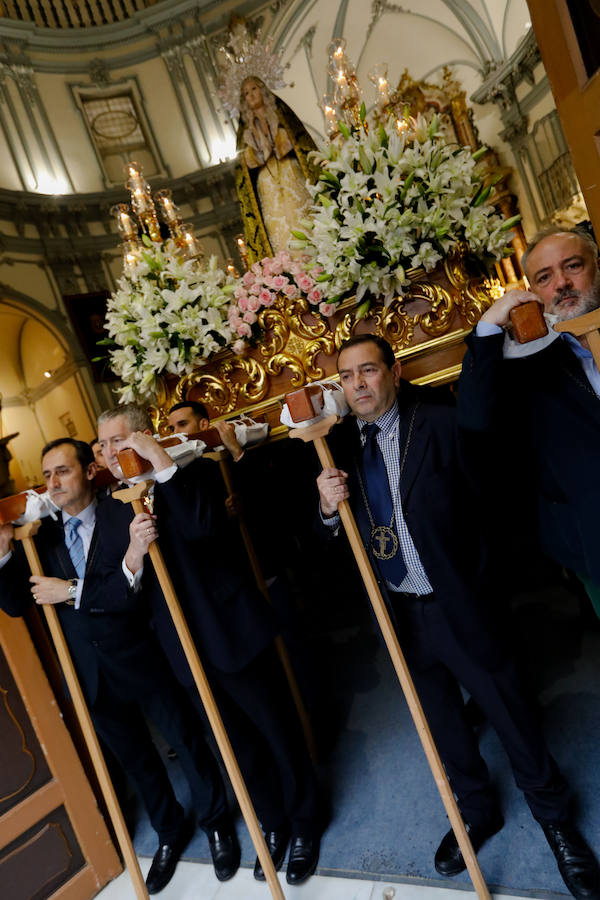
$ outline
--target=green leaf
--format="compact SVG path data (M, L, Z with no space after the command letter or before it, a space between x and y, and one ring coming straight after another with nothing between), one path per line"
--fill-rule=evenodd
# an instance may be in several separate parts
M357 210L362 214L360 215L364 215L365 211L365 210L360 200L361 199L356 198L356 206Z
M359 113L360 120L363 124L366 118L366 106L364 101L363 101L360 106Z
M153 243L150 238L146 233L143 233L141 239L145 246L152 249Z
M368 314L371 304L371 300L369 299L364 301L358 306L356 314L357 319L363 318Z
M516 224L521 221L521 215L516 215L511 217L504 222L500 227L499 231L506 231L511 229Z
M480 160L487 153L489 148L485 145L472 152L472 159L476 162Z
M96 345L103 346L111 346L115 347L118 346L116 342L113 339L109 338L104 338L97 341L96 340Z
M323 273L315 277L315 281L320 283L321 282L325 282L330 280L334 276L330 273Z
M389 140L388 135L383 125L379 125L378 136L380 143L383 148L387 148L389 144Z
M408 191L412 185L414 181L415 177L415 173L413 169L409 174L405 180L402 190L400 194L400 199L402 202L405 198Z
M483 204L488 198L492 190L492 186L488 184L488 186L480 190L471 204L473 207L477 207Z
M291 230L291 235L295 238L299 240L307 240L307 236L301 231L297 230Z
M341 183L337 177L329 172L322 172L318 179L324 182L333 186L339 190L341 189Z
M359 158L362 170L366 174L372 174L373 167L370 161L363 146L359 144Z
M340 120L338 120L338 128L341 134L347 139L349 139L351 135L350 129Z

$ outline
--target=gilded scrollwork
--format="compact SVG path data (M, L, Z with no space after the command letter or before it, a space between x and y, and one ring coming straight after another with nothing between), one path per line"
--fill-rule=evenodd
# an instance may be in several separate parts
M283 309L276 307L271 307L261 311L258 316L258 321L260 326L264 333L264 337L260 344L259 351L262 357L269 359L274 355L281 352L285 347L290 334L290 322Z
M377 332L389 342L396 353L401 349L411 343L414 333L415 322L413 318L408 315L397 300L396 300L386 308L382 309L381 313L377 315Z
M436 284L421 282L410 289L409 296L411 300L424 299L431 305L428 312L418 314L414 317L415 325L419 325L423 332L434 337L445 333L450 327L454 312L454 302L448 291Z
M280 353L271 358L267 363L266 368L268 373L275 375L280 375L285 367L291 371L290 384L295 388L303 386L307 379L305 370L301 360L293 355L285 353Z
M222 360L212 372L206 371L206 367L183 377L177 385L176 392L182 399L187 398L193 389L195 397L208 405L220 415L233 411L238 405L250 405L263 399L267 395L269 382L267 371L263 363L250 356L240 356Z
M321 316L302 298L291 301L281 296L272 307L260 311L258 319L265 335L260 345L239 357L225 351L174 384L168 381L159 386L156 414L157 420L172 403L192 396L206 403L215 417L226 415L238 409L263 408L266 402L272 404L286 391L335 374L335 353L342 343L356 333L366 330L380 334L391 344L396 354L418 345L420 334L434 339L423 345L459 347L465 328L473 325L502 290L499 280L476 278L467 270L465 252L461 250L447 258L438 272L427 275L421 270L409 273L415 278L410 288L403 297L396 297L387 307L375 302L364 320L357 316L358 308L354 299L347 300L329 321ZM456 350L458 364L461 350Z

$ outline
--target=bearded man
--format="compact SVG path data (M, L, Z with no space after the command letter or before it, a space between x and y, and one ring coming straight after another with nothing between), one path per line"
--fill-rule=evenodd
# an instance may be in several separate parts
M585 338L551 332L535 346L523 345L525 355L506 359L504 330L512 308L531 300L541 300L545 311L563 322L600 308L600 276L597 244L584 232L553 228L536 234L522 260L532 291L512 290L490 307L467 340L468 347L459 384L458 423L471 432L491 436L490 452L495 452L496 465L488 465L488 471L493 471L496 488L502 482L502 491L511 495L512 512L503 519L507 539L517 527L527 500L534 500L537 506L536 523L542 551L581 578L600 616L600 569L596 538L600 505L600 476L597 465L600 448L600 375Z

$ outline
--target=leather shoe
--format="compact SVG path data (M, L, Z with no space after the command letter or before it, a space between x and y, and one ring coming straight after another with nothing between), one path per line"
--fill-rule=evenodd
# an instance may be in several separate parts
M600 871L596 860L591 850L575 826L569 823L546 824L540 823L551 849L557 861L559 870L566 886L572 895L579 900L598 900L600 896Z
M276 871L280 869L284 860L289 838L289 832L285 829L279 829L265 833L265 841ZM257 857L254 868L254 878L259 881L265 881L265 875L258 857Z
M149 894L155 894L161 891L171 879L181 855L193 835L193 824L185 823L176 838L169 843L161 844L155 854L146 879L146 887Z
M318 863L320 843L319 839L307 836L300 836L292 838L289 855L286 876L287 883L291 885L297 885L302 883L310 877L314 873Z
M450 830L443 838L435 855L434 862L435 868L438 873L445 876L453 876L465 870L466 866L453 830ZM502 829L504 822L500 816L484 825L475 825L465 822L465 826L475 853L477 853L486 840Z
M240 866L240 848L236 834L231 824L206 831L215 874L219 881L226 881L234 876Z

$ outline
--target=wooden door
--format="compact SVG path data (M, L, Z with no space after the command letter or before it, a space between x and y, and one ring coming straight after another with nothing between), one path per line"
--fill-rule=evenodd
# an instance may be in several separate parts
M535 35L548 76L571 156L597 238L600 236L600 0L527 0Z
M107 830L23 620L10 618L0 611L0 897L5 900L88 900L121 871L122 867Z

